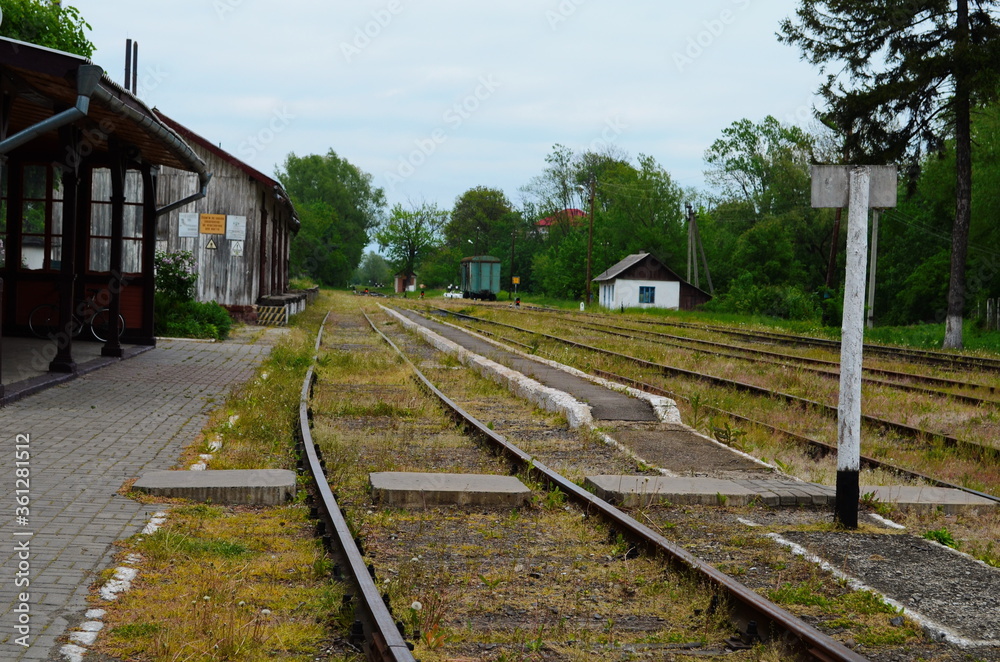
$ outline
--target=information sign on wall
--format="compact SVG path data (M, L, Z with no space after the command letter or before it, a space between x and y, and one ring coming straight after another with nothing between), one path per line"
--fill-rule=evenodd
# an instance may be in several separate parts
M245 216L238 216L230 215L226 217L226 240L245 242L246 236L247 221Z
M198 236L199 230L199 213L184 212L179 214L178 237L183 238L194 238Z
M203 234L225 234L226 230L226 215L220 214L200 214L200 232Z

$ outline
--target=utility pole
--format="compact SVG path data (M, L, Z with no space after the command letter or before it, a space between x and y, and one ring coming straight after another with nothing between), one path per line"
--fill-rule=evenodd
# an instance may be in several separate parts
M694 224L695 236L705 272L710 294L714 297L714 289L707 260L704 249L703 243L700 235L700 231L697 225L696 216L693 216L692 219Z
M588 309L591 303L591 274L594 213L596 180L593 174L590 179L589 201L590 207L590 211L588 235L587 256L586 270L585 291L586 293L585 298Z
M686 206L688 221L688 267L687 280L696 287L700 287L699 282L699 270L697 253L699 242L696 223L696 216L692 206L689 202Z
M868 297L867 302L867 328L873 328L874 322L874 310L878 243L879 209L872 209L872 234L870 250L869 267Z
M511 300L512 296L512 291L515 287L514 280L514 254L515 246L516 228L512 232L511 250L510 261L510 269L511 287L508 293L508 300Z

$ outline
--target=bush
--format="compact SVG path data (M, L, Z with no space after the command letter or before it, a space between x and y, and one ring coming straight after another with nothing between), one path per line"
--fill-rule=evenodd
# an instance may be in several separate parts
M795 320L819 319L822 315L823 309L819 298L796 287L784 285L758 285L751 274L744 273L734 281L726 293L714 299L704 306L705 311L736 313L744 315L763 315Z
M230 333L233 323L228 311L216 302L205 303L180 299L159 294L155 299L154 333L158 336L167 337L179 337L224 340Z
M194 298L197 275L194 271L194 259L191 251L184 251L173 253L157 251L154 258L155 288L157 293L165 295L169 298L180 301L190 301Z

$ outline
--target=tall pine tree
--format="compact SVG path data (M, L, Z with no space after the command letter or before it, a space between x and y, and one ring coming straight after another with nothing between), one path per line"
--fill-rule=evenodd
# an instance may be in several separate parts
M936 149L946 132L954 136L956 148L956 199L944 348L961 348L972 187L970 114L973 106L996 97L1000 80L1000 26L998 22L998 0L802 0L794 19L783 20L778 37L782 42L799 46L804 58L826 70L829 65L837 65L820 90L828 105L827 119L840 129L846 140L850 161L857 163L916 162L924 145Z

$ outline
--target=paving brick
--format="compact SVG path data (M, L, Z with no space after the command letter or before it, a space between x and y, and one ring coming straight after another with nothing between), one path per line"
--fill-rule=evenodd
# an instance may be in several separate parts
M0 426L11 443L15 434L31 434L31 527L15 527L12 477L3 479L11 484L0 486L8 514L0 517L0 539L14 540L14 530L31 530L35 535L30 540L32 572L30 590L32 645L27 649L14 643L12 634L18 589L12 581L19 560L6 544L0 555L0 607L0 661L61 660L59 638L66 630L68 622L82 621L90 582L110 564L114 541L139 532L155 509L114 494L123 482L146 471L173 468L182 448L192 441L206 423L208 413L224 399L234 384L249 378L277 335L269 331L255 345L239 338L225 343L199 343L184 341L161 341L157 348L15 402L0 410Z

